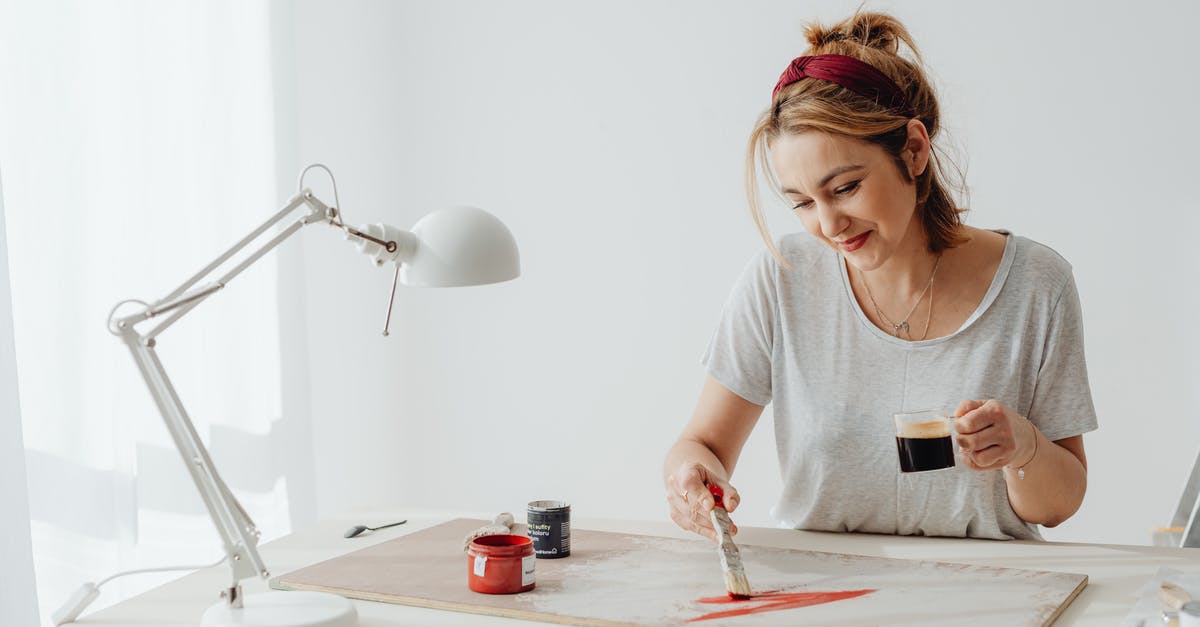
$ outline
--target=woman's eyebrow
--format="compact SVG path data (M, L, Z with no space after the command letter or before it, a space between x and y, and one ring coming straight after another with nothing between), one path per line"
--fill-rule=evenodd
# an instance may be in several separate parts
M865 169L865 165L855 164L836 167L822 178L817 187L824 187L830 180L839 175L854 170ZM786 194L803 194L803 192L791 188L785 187L781 191Z

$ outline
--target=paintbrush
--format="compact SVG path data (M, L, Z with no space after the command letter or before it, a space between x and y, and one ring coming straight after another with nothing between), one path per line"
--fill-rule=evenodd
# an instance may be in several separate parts
M497 515L491 523L478 528L466 536L463 543L463 550L466 551L469 547L471 541L479 537L490 535L500 535L511 534L514 523L514 519L512 513L504 512Z
M711 520L717 533L718 551L728 593L732 599L744 599L751 597L751 589L745 573L739 550L732 539L732 524L727 512L723 506L723 490L718 486L709 483L707 487L714 498L714 506L710 513Z

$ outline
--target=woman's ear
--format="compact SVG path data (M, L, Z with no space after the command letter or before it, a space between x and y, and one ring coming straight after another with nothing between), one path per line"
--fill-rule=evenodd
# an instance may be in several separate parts
M913 118L907 124L907 138L905 146L901 154L911 177L915 178L921 175L928 166L931 148L931 144L927 130L923 123L919 119Z

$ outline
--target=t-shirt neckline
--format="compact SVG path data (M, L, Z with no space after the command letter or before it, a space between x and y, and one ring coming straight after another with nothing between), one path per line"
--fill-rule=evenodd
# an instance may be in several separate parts
M931 339L914 341L905 340L888 333L876 326L866 315L861 308L852 290L845 259L835 251L831 251L836 257L844 287L850 306L861 323L878 338L895 345L910 348L934 345L952 339L970 327L976 320L982 316L999 295L1011 268L1016 250L1015 236L1006 230L994 230L1006 236L1005 247L1000 264L993 277L988 290L976 308L963 324L951 334L941 337Z

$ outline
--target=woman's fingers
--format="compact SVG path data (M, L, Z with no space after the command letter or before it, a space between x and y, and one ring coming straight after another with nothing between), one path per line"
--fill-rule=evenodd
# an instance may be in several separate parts
M694 531L699 534L711 540L716 540L716 531L712 524L710 517L707 513L697 511L693 511L692 516L694 523Z
M734 511L740 502L740 497L736 489L726 481L715 476L700 464L687 464L668 477L667 484L667 500L670 506L672 520L683 529L694 532L715 541L716 533L711 523L710 514L717 502L708 486L716 486L722 494L721 505L728 511ZM736 535L737 529L735 524L730 530Z
M955 412L955 417L959 418L985 404L985 401L979 400L962 400L959 404Z
M715 531L705 516L693 510L687 510L671 509L671 518L681 529L701 535L711 540L716 540Z
M708 512L712 509L713 499L705 484L706 480L712 480L706 469L698 464L687 464L668 477L667 486L668 490L667 499L671 507L671 519L683 529L715 540L715 532L708 517Z
M736 489L726 481L714 478L710 478L710 482L718 487L721 494L721 506L728 512L734 512L740 501L740 497ZM737 526L730 520L730 530L732 535L736 535L738 530ZM705 511L707 512L711 511L712 507L708 507ZM714 531L714 540L715 538L715 529Z
M671 518L680 528L715 540L715 532L707 513L700 511L698 508L685 506L682 507L676 506L671 509Z
M691 469L685 472L681 482L682 494L686 495L685 501L694 508L699 507L706 513L712 508L713 498L705 484L712 480L706 468L695 464Z
M997 401L965 401L959 405L954 424L955 431L960 435L967 435L977 433L986 429L998 422L1004 416L1003 407Z
M733 512L740 501L740 497L736 489L726 481L716 478L710 478L709 482L717 486L722 494L721 504L723 508L729 512Z
M994 445L981 450L972 451L969 456L965 456L968 461L968 467L978 470L987 470L1002 467L1010 454L1006 455L1000 446Z
M674 504L681 503L685 505L684 510L698 499L703 491L703 469L696 464L686 464L669 476L666 483L668 501Z
M956 413L955 430L957 443L963 453L964 463L970 468L978 470L989 470L1001 468L1012 460L1017 448L1013 422L1021 418L995 399L984 401L967 400L960 403Z

